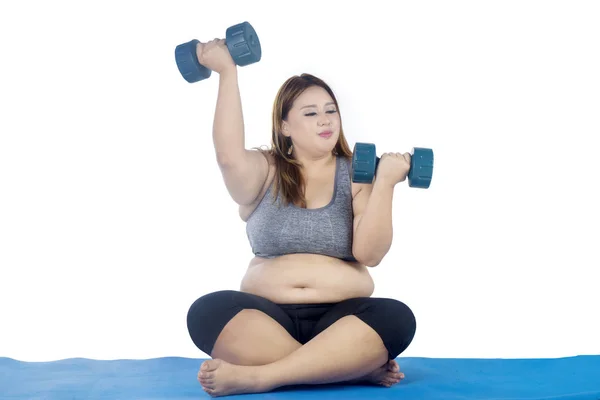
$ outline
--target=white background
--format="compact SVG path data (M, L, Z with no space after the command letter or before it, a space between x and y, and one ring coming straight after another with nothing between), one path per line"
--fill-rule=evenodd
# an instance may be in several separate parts
M193 346L186 329L187 308L199 296L219 289L237 289L252 254L235 203L229 198L214 158L211 133L218 77L192 85L184 81L175 66L174 47L194 38L204 41L223 36L228 26L247 20L256 28L264 52L261 62L240 69L239 80L244 110L247 148L270 144L271 106L278 88L289 76L307 71L325 79L335 90L350 147L357 141L376 142L377 152L410 151L414 145L434 148L435 174L429 190L410 189L405 183L398 186L394 196L394 244L381 265L371 271L377 284L375 295L401 299L413 309L418 319L417 336L403 356L446 357L555 357L600 353L598 266L599 213L597 139L600 132L600 4L592 1L479 1L359 2L271 2L268 1L56 1L2 2L0 16L0 356L26 360L51 360L74 357L103 359L207 356Z

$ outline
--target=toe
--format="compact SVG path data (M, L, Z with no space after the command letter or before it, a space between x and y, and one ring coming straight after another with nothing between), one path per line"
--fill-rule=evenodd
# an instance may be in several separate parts
M203 363L201 367L201 371L206 372L208 372L213 371L217 369L221 362L221 361L217 359L212 359L214 360L208 360L204 362Z
M401 373L393 373L393 374L389 376L389 379L393 380L395 384L403 380L404 379L404 375Z
M214 389L216 387L215 380L211 379L202 379L200 382L201 386L204 388L210 389Z
M201 377L200 382L203 387L212 388L214 388L215 384L215 380L214 379L206 378L202 378Z
M198 379L202 380L205 379L214 379L215 377L215 373L214 371L210 371L206 372L207 371L203 371L199 374Z
M400 380L392 376L387 376L383 381L384 384L388 386L391 386L397 384L399 381Z

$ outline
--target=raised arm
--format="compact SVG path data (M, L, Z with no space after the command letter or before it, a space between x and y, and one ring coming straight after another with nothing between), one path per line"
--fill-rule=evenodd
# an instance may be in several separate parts
M199 61L205 65L203 61L215 66L215 70L219 73L219 86L213 126L213 140L217 162L221 170L225 185L233 200L240 205L246 205L252 203L258 195L268 175L268 163L266 157L256 150L246 150L245 143L244 124L237 72L237 67L231 58L224 42L219 40L213 43L209 42L204 49L199 49Z

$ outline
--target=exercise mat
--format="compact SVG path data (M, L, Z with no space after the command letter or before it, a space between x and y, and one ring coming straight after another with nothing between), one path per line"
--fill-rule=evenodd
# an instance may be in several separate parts
M600 355L583 355L563 358L519 359L478 359L399 357L397 361L406 378L390 388L361 385L344 385L336 384L312 386L295 386L280 388L268 393L231 396L225 398L262 399L357 399L448 400L489 399L534 400L538 399L583 400L600 400ZM174 400L212 398L202 390L196 378L199 367L204 359L165 357L140 360L99 360L76 358L44 362L27 362L6 358L0 358L0 398L7 400L56 400L133 399L137 400L162 399Z

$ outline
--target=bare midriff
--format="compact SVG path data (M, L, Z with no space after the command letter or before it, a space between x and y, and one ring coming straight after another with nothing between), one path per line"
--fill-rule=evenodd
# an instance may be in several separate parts
M314 254L290 254L270 259L256 257L252 259L241 283L240 290L266 298L278 304L302 304L331 303L357 297L368 297L372 295L374 290L374 282L366 266L355 262L350 262L331 257Z

